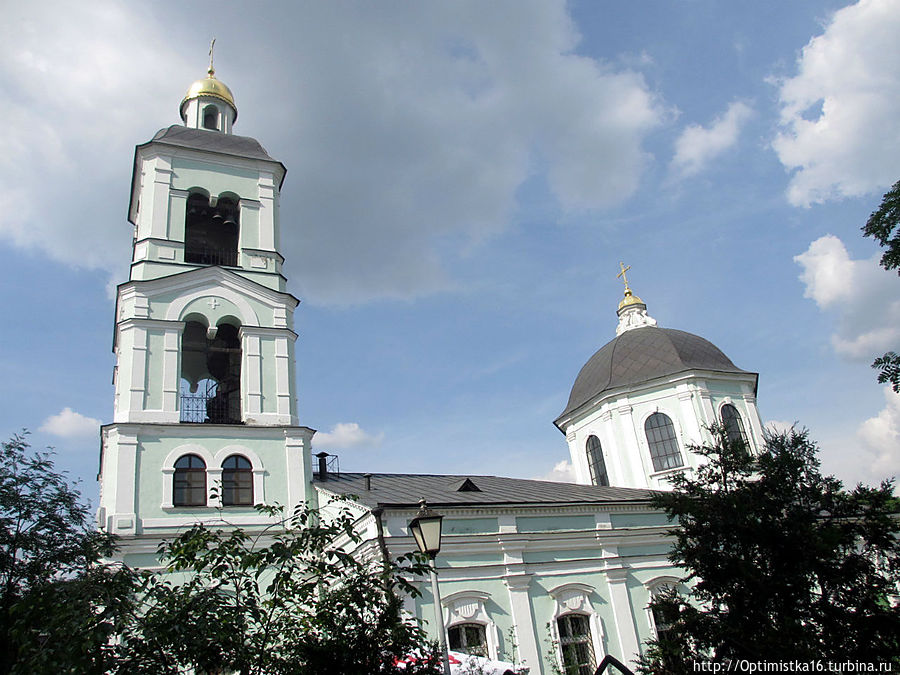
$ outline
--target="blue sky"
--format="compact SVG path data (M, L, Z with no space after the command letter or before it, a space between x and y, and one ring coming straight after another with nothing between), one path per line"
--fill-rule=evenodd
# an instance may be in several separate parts
M630 281L660 325L694 332L715 342L739 367L760 372L759 406L765 422L806 424L822 447L823 467L849 483L878 481L900 469L900 398L876 383L871 358L900 344L900 278L876 267L877 248L858 229L900 173L900 2L883 0L847 2L543 2L71 3L41 1L7 8L0 40L0 301L6 319L0 337L0 434L30 428L34 446L55 446L60 465L84 479L84 492L94 497L99 442L96 424L112 416L112 289L127 275L131 231L126 219L133 147L178 120L178 104L191 82L204 75L208 42L215 35L217 75L233 89L240 113L235 132L256 138L289 168L282 199L283 249L291 291L303 301L296 315L300 422L321 431L319 447L339 454L343 470L482 473L527 477L566 476L567 445L551 422L564 407L575 375L591 354L614 336L618 261L632 265Z

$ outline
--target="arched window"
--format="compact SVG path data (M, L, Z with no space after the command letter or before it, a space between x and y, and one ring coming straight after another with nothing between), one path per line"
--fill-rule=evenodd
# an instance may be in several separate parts
M207 498L206 481L206 464L199 456L192 454L182 456L176 461L173 482L173 506L205 506Z
M448 644L450 650L477 656L488 657L488 651L486 631L484 624L474 623L464 623L451 626L448 630Z
M749 450L749 442L742 419L737 409L731 404L726 404L722 406L721 413L722 421L725 428L727 438L732 443L740 442L746 450Z
M581 614L565 614L557 618L557 625L559 637L559 643L563 661L563 670L566 675L593 675L596 665L590 629L589 617Z
M252 466L249 460L240 455L231 455L222 463L222 506L253 506L253 479Z
M664 640L672 628L672 624L678 620L678 607L671 604L664 604L660 606L651 605L649 608L652 621L652 627L658 640ZM651 600L655 602L668 597L678 596L676 582L667 583L658 583L650 589Z
M205 129L214 130L218 130L218 111L215 105L207 105L203 111L203 120L202 125Z
M200 321L187 321L182 336L182 363L181 421L194 423L241 424L241 345L238 327L224 322L211 331Z
M219 197L214 208L208 197L201 192L192 192L188 198L185 221L185 262L198 264L232 266L238 265L239 213L239 208L236 199L225 196Z
M609 484L607 471L604 460L600 441L597 436L592 435L587 439L586 450L591 482L593 485L604 486L608 486Z
M648 417L645 423L645 431L655 472L681 467L683 462L676 438L674 427L672 421L666 414L656 412Z

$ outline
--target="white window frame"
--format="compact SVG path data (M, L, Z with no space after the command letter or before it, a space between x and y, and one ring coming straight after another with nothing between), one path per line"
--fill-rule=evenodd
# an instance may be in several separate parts
M178 446L167 455L162 466L162 509L176 509L173 501L175 464L183 455L192 454L199 456L206 463L207 483L207 508L221 507L221 489L214 500L213 489L221 485L222 464L227 457L236 454L244 456L252 464L253 484L253 497L254 505L265 503L264 494L264 485L265 467L257 453L243 445L233 444L225 446L214 454L199 444L191 443Z
M672 576L661 576L653 579L646 583L645 587L647 591L647 603L645 606L645 611L648 623L653 637L658 639L658 633L655 618L650 607L650 602L660 593L669 588L673 588L678 590L682 583L679 578Z
M595 660L595 669L606 655L603 645L603 631L601 622L598 614L591 603L590 596L596 592L595 588L586 584L575 582L570 582L553 588L549 593L556 603L550 624L551 638L556 647L556 661L560 668L564 669L564 664L557 619L565 615L576 614L588 617L588 622Z
M460 624L479 624L484 626L489 660L498 660L499 642L499 633L496 624L486 609L485 604L491 597L489 593L472 590L465 590L453 593L441 599L447 635L443 636L449 645L449 629Z

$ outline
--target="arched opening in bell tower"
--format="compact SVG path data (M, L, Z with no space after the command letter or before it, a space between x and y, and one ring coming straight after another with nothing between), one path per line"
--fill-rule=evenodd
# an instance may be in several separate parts
M238 262L239 216L238 196L231 193L224 193L218 197L213 206L213 201L205 191L196 188L188 196L185 220L185 243L184 256L185 262L207 265L236 266Z
M203 128L210 130L219 130L219 113L218 109L215 105L209 104L203 110L203 117L202 124Z
M190 423L241 424L241 347L239 334L240 324L236 319L226 317L214 328L207 327L204 317L193 317L186 321L182 339L181 368L181 408L180 421Z

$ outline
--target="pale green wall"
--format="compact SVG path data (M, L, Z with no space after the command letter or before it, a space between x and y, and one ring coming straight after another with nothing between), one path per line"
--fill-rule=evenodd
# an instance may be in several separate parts
M499 531L498 518L462 518L458 519L450 518L444 518L442 525L442 531L444 535L483 533L494 533Z
M517 531L522 532L535 532L565 530L577 530L594 529L596 525L595 517L591 515L573 515L569 516L521 516L516 518Z
M174 158L172 162L172 188L186 190L197 187L204 189L212 196L217 196L224 192L233 192L242 198L259 199L258 189L259 173L250 169L244 169L237 167L198 161L182 158Z

